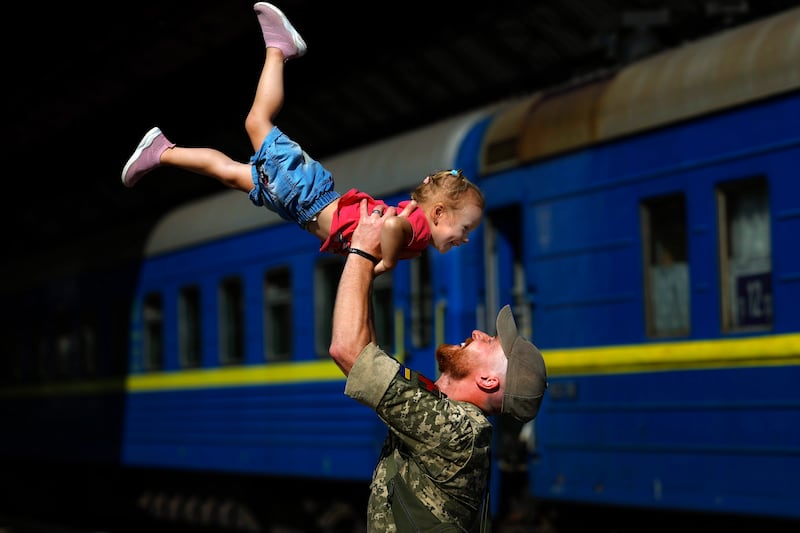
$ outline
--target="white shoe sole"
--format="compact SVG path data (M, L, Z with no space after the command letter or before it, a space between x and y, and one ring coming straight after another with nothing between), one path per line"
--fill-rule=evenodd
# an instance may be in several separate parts
M128 160L122 171L121 178L123 184L127 187L132 187L139 180L136 180L130 183L126 182L125 177L130 167L141 155L144 149L150 146L156 137L162 133L159 127L154 127L148 131L140 142L132 156Z

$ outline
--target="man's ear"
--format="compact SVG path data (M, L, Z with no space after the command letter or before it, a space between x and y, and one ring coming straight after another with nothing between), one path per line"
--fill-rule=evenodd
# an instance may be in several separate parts
M476 384L481 390L485 392L490 393L496 392L499 388L500 383L498 376L491 374L493 375L479 375L475 377Z

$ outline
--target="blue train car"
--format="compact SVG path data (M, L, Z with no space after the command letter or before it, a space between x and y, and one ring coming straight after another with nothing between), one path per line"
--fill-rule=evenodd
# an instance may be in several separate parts
M780 517L800 519L796 481L800 471L800 314L795 309L800 293L800 181L796 175L800 156L800 10L793 11L646 59L612 75L563 90L539 93L494 117L482 147L481 185L495 214L486 225L487 242L498 242L499 272L505 271L517 309L529 309L530 330L548 363L550 386L536 425L535 455L530 464L530 491L542 500Z
M708 513L721 517L800 521L794 478L800 477L800 318L793 305L800 297L800 181L795 177L800 151L800 9L794 9L596 76L498 104L324 160L342 192L354 187L396 203L431 171L458 167L480 185L487 198L487 215L467 246L406 261L376 280L374 300L379 341L408 365L435 377L434 349L441 342L458 342L476 328L492 332L497 309L511 303L521 330L544 351L550 382L538 419L524 428L498 420L495 512L507 471L525 471L525 504L540 508L633 509L659 513ZM284 519L304 519L308 528L346 501L359 525L385 427L371 411L343 396L344 377L328 356L332 308L343 260L319 253L316 239L231 190L175 208L142 241L115 238L129 246L96 254L102 235L65 261L21 267L20 283L3 292L15 314L3 325L11 356L2 359L0 466L6 474L0 501L36 514L44 500L85 514L91 504L99 514L262 531Z

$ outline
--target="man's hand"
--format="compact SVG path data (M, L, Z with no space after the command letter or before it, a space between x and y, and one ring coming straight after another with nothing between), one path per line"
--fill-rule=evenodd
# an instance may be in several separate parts
M378 211L368 212L367 200L363 199L360 204L360 218L359 223L353 233L350 246L361 250L379 258L383 257L380 248L382 226L388 218L394 216L406 217L417 208L416 202L412 201L398 214L395 206L389 206L382 212ZM373 274L376 276L388 271L382 260L374 267ZM407 255L403 258L413 257L415 255Z
M367 212L368 204L366 199L362 199L360 203L360 217L359 222L355 229L351 239L350 247L359 249L372 255L379 258L381 257L380 248L380 243L381 229L385 221L385 218L390 212L392 216L396 213L396 209L390 206L382 213L376 210L371 213Z

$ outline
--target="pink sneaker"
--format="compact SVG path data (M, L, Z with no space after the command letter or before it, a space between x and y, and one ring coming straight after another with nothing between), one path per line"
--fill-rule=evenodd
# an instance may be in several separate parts
M287 17L276 7L271 4L264 2L258 2L254 6L262 31L265 43L267 48L272 47L277 48L281 50L286 60L304 55L306 51L307 47L305 42L289 21Z
M133 154L127 162L122 171L122 183L127 187L132 187L146 174L152 170L160 166L160 158L162 153L168 148L174 147L176 143L172 143L166 138L158 127L154 127L145 134Z

